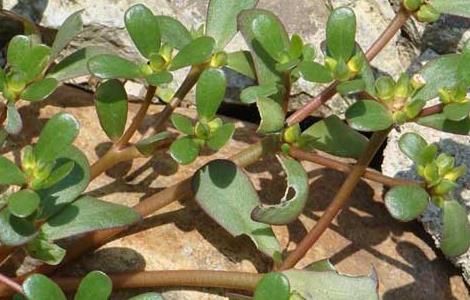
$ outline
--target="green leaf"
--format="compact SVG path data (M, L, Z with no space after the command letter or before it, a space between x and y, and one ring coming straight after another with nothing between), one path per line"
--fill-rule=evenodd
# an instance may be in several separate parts
M357 132L343 122L340 118L335 115L331 116L315 123L302 133L299 143L301 147L310 150L317 149L336 156L358 158L364 151L369 140L361 134Z
M88 196L83 196L66 207L57 214L48 220L41 228L47 238L51 240L56 240L76 235L93 231L126 226L134 223L141 219L140 215L130 207L104 201Z
M274 133L280 131L284 126L285 115L283 110L281 106L275 101L271 99L267 98L259 98L256 103L260 114L261 120L260 124L257 131L260 133Z
M55 165L50 174L40 185L39 189L44 189L49 188L61 181L63 179L71 173L74 168L75 164L75 162L71 160L63 159L59 162L59 163Z
M321 259L323 260L316 261L304 268L304 270L309 271L321 272L328 271L332 271L336 272L337 271L333 264L331 263L329 259Z
M157 20L154 16L151 10L142 4L136 4L128 9L125 14L124 20L126 28L132 40L141 54L146 58L149 58L151 53L157 53L160 48L161 39L160 36L160 31Z
M112 282L110 278L104 273L100 271L92 271L85 276L80 283L79 287L75 295L74 300L106 300L110 297L112 290Z
M6 75L4 70L0 66L0 91L4 92L3 91L6 78Z
M355 80L342 82L338 84L336 88L337 92L344 96L357 93L362 92L366 90L366 85L364 80L362 79L357 79Z
M250 52L246 51L239 51L235 52L227 53L227 67L235 71L252 79L256 79L256 72L254 64L253 59Z
M272 299L281 300L289 300L290 292L290 287L289 282L287 278L284 274L280 273L269 273L263 276L263 277L256 286L254 293L254 300L274 300Z
M62 261L66 254L66 250L62 248L50 241L45 238L43 234L39 234L34 240L29 242L26 247L26 252L27 250L28 255L45 263L49 265L58 265Z
M243 10L253 8L256 4L258 0L240 0L236 1L230 0L210 0L207 13L206 35L213 37L216 42L216 50L223 50L237 32L237 21L236 19L239 13Z
M106 48L100 47L96 47L92 46L77 50L68 56L63 59L48 72L47 77L56 79L58 81L63 81L87 75L89 74L88 66L87 65L89 59L97 55L102 54L109 52Z
M33 223L27 220L28 219L19 218L11 214L8 209L4 209L0 211L0 244L7 246L17 246L22 245L33 239L37 235L37 231Z
M136 296L133 297L127 300L165 300L160 294L154 293L146 293Z
M63 50L70 41L83 30L83 23L81 18L81 14L84 10L81 10L74 13L68 17L60 27L56 35L52 46L51 57L51 61L55 59L59 53Z
M356 277L342 274L332 271L317 272L297 270L291 269L282 273L288 277L291 289L291 293L296 293L305 299L326 300L378 300L378 285L375 273L369 276L360 276Z
M29 216L35 212L38 208L40 203L40 199L38 195L33 191L28 189L24 189L12 194L8 198L8 209L12 215L20 218L24 218Z
M422 152L426 148L427 144L426 140L419 135L415 133L408 132L402 135L399 140L398 143L400 150L410 159L415 162L419 162Z
M196 39L192 41L179 51L175 57L174 57L169 66L169 70L172 71L183 68L188 66L200 64L208 60L211 56L213 52L215 43L214 39L210 37L204 36Z
M253 221L250 217L251 211L260 204L258 196L253 186L248 177L241 168L237 167L233 162L226 160L213 160L197 171L193 178L192 185L195 198L199 205L203 208L206 213L233 236L237 236L245 234L249 236L260 251L272 257L276 260L280 260L280 246L270 226Z
M174 141L170 147L170 154L172 158L180 164L184 165L192 163L196 159L199 154L200 149L198 145L194 142L192 138L187 136L184 136Z
M444 106L443 112L447 119L451 120L452 121L461 121L469 117L470 109L470 102L466 102L464 103L451 103Z
M470 118L467 118L460 121L456 121L448 120L444 114L436 114L418 119L418 124L436 129L446 132L463 135L470 135Z
M405 222L407 222L415 219L424 212L428 205L429 195L423 188L417 185L405 185L401 186L396 186L386 193L384 200L386 208L395 219Z
M79 124L73 115L66 113L58 113L49 119L41 131L38 141L34 148L35 157L40 161L45 162L52 162L73 143L79 132Z
M459 16L463 17L470 18L470 2L467 0L430 0L429 2L431 6L439 12L439 13L448 14Z
M89 59L88 64L88 68L91 74L97 77L105 79L117 79L121 78L128 79L135 79L143 76L142 72L139 66L133 62L115 55L111 54L99 54Z
M393 125L393 119L391 114L385 106L375 101L371 100L362 100L357 102L356 102L348 108L345 114L347 120L351 127L357 130L366 131L377 131L384 130L388 128Z
M136 147L140 153L146 156L151 155L159 145L158 146L159 142L169 138L170 137L170 133L165 131L159 133L143 139L139 141L135 144Z
M149 85L158 86L169 83L173 80L173 76L170 72L166 71L163 71L159 73L154 73L146 76L145 78L147 82Z
M128 112L128 104L126 91L122 83L116 79L111 79L99 85L95 94L95 105L101 127L109 138L113 141L117 141L121 137L124 132L126 124Z
M334 10L330 15L327 22L326 33L327 54L337 60L342 59L347 62L352 55L355 47L356 23L356 18L353 10L348 7L341 7Z
M23 127L23 124L21 116L18 111L16 107L14 102L8 102L7 105L7 114L6 125L4 128L6 132L12 135L16 135L20 133Z
M243 90L240 95L240 100L244 103L250 104L255 102L260 98L266 98L277 93L278 89L275 84L262 84L264 85L252 86L248 87Z
M443 208L443 227L442 238L440 244L441 249L445 255L453 257L461 255L467 251L470 245L470 226L466 210L463 206L456 201L452 200L453 201L445 201Z
M183 115L177 113L173 113L171 116L171 121L174 127L181 132L187 135L194 135L193 120Z
M59 84L57 80L53 78L47 78L34 82L25 89L21 94L20 98L27 101L39 101L43 100L53 93Z
M41 274L34 274L27 278L23 285L23 290L27 298L31 300L67 300L64 294L58 285L51 280L45 276Z
M212 120L215 116L218 109L224 99L226 87L227 82L224 74L221 69L210 68L205 70L201 75L198 80L196 88L196 105L198 116L200 120L208 121Z
M192 37L190 33L182 23L172 17L160 15L155 17L157 21L158 25L160 29L161 37L162 41L170 44L173 48L180 49L184 48L188 44L192 41Z
M228 123L223 125L217 129L207 141L207 146L211 149L216 151L223 147L231 138L232 137L235 130L235 125L231 123Z
M299 66L302 78L303 78L308 81L312 82L321 83L326 83L330 82L334 79L333 78L329 70L324 66L318 63L311 61L303 61Z
M26 183L26 176L13 162L6 158L2 156L0 156L0 185L20 185L20 186Z
M254 221L268 224L283 225L288 224L296 220L302 212L308 199L309 188L308 183L308 176L301 163L300 163L294 159L282 156L277 156L287 176L287 188L283 198L281 199L279 204L273 205L259 205L252 211L251 216ZM294 191L295 195L290 195L290 191Z

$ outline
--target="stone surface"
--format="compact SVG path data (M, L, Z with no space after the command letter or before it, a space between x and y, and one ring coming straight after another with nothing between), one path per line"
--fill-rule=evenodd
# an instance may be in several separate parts
M388 143L384 153L384 161L382 167L383 172L387 175L408 178L417 178L417 174L415 173L413 163L398 149L397 142L401 135L407 132L417 132L422 136L430 143L435 143L442 152L448 153L454 156L456 161L456 165L463 164L470 167L470 137L450 134L441 132L415 124L408 124L400 128L402 132L393 131L389 137ZM420 220L423 224L425 228L433 237L436 243L439 244L441 229L441 216L440 211L437 207L430 205L427 211L421 216ZM454 195L456 199L466 206L467 210L470 209L470 173L467 172L466 176L462 178L458 181L459 186ZM470 251L459 257L450 259L455 265L462 268L464 277L470 283Z
M393 220L386 211L381 200L383 191L382 186L362 180L351 198L351 206L344 210L299 265L304 266L313 261L329 257L341 272L357 275L370 273L372 266L377 270L380 282L379 291L382 299L470 299L462 279L450 264L435 254L432 244L417 223L400 223ZM128 231L126 235L85 256L78 262L68 267L62 274L80 276L92 270L98 269L108 272L175 269L199 269L240 270L252 272L269 270L270 262L258 252L247 237L233 238L208 217L190 198L171 204ZM216 158L228 157L254 141L253 124L237 122L238 127L234 140L215 155L205 156L190 166L177 166L164 152L151 159L139 159L131 163L124 163L93 181L87 192L105 200L128 205L132 205L152 194L189 176L206 161ZM64 86L45 103L26 106L20 110L25 119L28 130L22 138L14 141L18 146L33 139L48 117L60 111L67 111L75 115L80 121L81 131L76 143L86 154L91 162L95 161L109 145L96 120L91 95L82 91ZM337 172L322 168L310 163L304 163L311 182L311 191L307 207L299 220L288 226L279 226L274 229L285 251L292 250L317 220L332 199L345 177ZM263 200L277 201L284 194L285 182L279 165L272 157L247 167L248 172ZM162 291L168 300L226 299L224 291L217 289L171 289ZM123 300L142 291L116 291L111 299ZM130 104L130 116L137 111L137 105ZM151 107L152 115L161 109L155 105ZM195 115L187 110L179 110L183 114Z

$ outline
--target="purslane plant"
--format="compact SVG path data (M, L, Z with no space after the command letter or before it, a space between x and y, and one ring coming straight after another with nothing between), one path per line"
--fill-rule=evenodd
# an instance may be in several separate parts
M422 181L395 179L367 169L369 163L393 127L412 122L447 132L466 135L470 133L470 104L467 94L470 84L470 43L459 53L442 56L430 62L416 74L400 74L376 77L369 63L412 14L420 21L431 22L446 13L470 17L470 3L451 0L405 0L388 28L368 50L364 51L356 42L356 18L353 10L347 7L334 8L327 21L324 54L316 53L321 47L307 43L297 34L289 35L278 17L269 11L256 8L256 0L210 0L205 27L189 30L173 17L157 15L141 3L130 7L123 16L127 32L141 56L140 61L132 61L98 47L81 49L57 62L58 55L83 28L80 11L70 16L59 30L51 47L40 43L40 37L32 30L13 38L8 45L6 69L0 69L0 89L5 100L1 114L3 143L8 134L21 134L22 122L15 105L18 100L43 101L65 80L88 74L100 80L95 96L95 107L100 125L114 145L106 154L90 166L84 154L73 145L80 126L72 115L65 113L56 114L45 124L36 143L24 146L19 167L5 156L0 157L0 185L13 186L0 200L0 257L2 261L18 248L46 264L29 274L13 280L1 275L0 297L17 291L16 299L45 299L53 293L57 299L66 299L56 283L37 273L48 273L112 239L116 234L162 207L187 195L192 195L201 208L232 236L247 235L261 252L273 260L273 271L265 274L202 270L145 272L112 276L117 288L165 286L224 287L252 292L255 299L378 299L376 275L353 277L340 274L327 260L316 262L301 270L293 268L317 240L344 206L362 176L392 187L384 196L385 206L393 217L401 221L409 221L420 216L430 203L441 209L443 224L440 248L447 256L459 256L470 247L470 225L465 210L453 196L456 181L467 172L464 166L456 166L453 158L437 149L415 133L404 133L399 142L400 149L416 164L416 170ZM236 129L233 123L225 123L216 114L224 99L227 82L223 71L226 67L256 80L256 85L245 88L239 97L242 102L256 105L261 118L257 133L262 136L260 141L231 158L214 160L201 167L193 176L150 197L132 208L99 200L83 194L90 181L119 162L152 155L157 151L168 150L173 159L181 164L191 164L205 147L216 152L229 142ZM307 160L348 173L348 177L319 221L290 254L285 258L271 225L286 225L298 219L309 198L308 176L299 160ZM286 194L276 205L264 205L243 167L267 155L276 155L286 175L287 185ZM153 128L137 141L132 140L155 95L166 90L173 79L172 72L187 67L188 73L180 88L168 97L166 107L153 119ZM303 130L299 123L337 92L345 96L358 96L345 113L346 123L334 114ZM311 83L330 84L321 94L291 116L287 116L292 85L301 78ZM75 299L107 299L111 290L110 278L99 272L91 272L79 286ZM147 93L138 112L127 129L128 101L124 80L134 80L147 86ZM172 112L194 86L196 91L197 120ZM225 52L225 48L239 29L251 51ZM75 278L53 278L62 287L69 291L79 285ZM79 234L85 234L64 250L54 242ZM321 152L358 160L354 166L323 156ZM164 299L159 294L145 294L131 299ZM169 120L177 132L177 136L166 130ZM440 99L440 104L428 105L429 100ZM374 132L370 140L360 132Z

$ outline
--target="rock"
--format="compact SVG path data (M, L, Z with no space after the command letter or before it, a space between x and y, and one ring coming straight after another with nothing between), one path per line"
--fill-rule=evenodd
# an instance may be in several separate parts
M417 178L412 162L399 150L397 142L401 135L407 132L417 132L422 136L430 143L435 143L441 151L455 156L456 165L470 165L470 137L450 134L442 132L415 124L407 124L401 127L401 132L394 131L390 134L387 146L384 152L384 159L382 167L382 171L387 175L408 178ZM427 211L421 216L420 220L423 224L425 228L433 237L438 246L441 234L441 216L440 211L437 207L430 205ZM464 205L467 209L470 209L470 187L468 184L470 181L470 174L468 171L465 176L458 181L458 187L455 194L456 199ZM464 277L470 284L470 250L462 256L455 258L451 258L452 262L463 270Z

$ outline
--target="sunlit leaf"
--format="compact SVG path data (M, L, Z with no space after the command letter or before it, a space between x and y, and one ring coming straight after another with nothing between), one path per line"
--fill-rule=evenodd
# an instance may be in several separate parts
M470 226L466 209L456 201L452 200L450 201L445 201L443 205L443 227L442 238L440 244L441 249L445 255L453 257L454 256L458 256L466 252L470 245Z
M336 87L337 92L344 96L357 93L362 92L366 90L366 85L364 80L362 79L357 79L355 80L342 82L338 84L337 89Z
M258 132L263 133L272 133L280 131L284 126L285 115L283 110L281 106L275 101L271 99L267 98L261 98L256 101L257 105L261 118L260 124L258 128Z
M448 14L459 16L463 17L470 18L470 2L466 0L430 0L429 2L431 6L439 12L439 13Z
M209 121L213 119L219 107L223 100L225 95L226 85L227 84L225 76L222 70L218 69L211 68L204 71L199 78L197 83L196 90L196 106L198 115L201 120Z
M39 260L47 264L52 265L57 265L62 261L66 254L66 250L62 248L50 241L45 238L43 234L39 234L35 239L29 242L26 246L26 250L29 256Z
M357 130L366 131L375 131L384 130L388 128L393 125L393 119L391 114L385 106L375 101L371 100L361 100L356 102L348 108L345 114L347 120L351 127Z
M231 138L235 130L235 125L231 123L227 123L218 128L213 134L207 141L207 146L213 150L217 151L218 150L224 146Z
M448 104L444 107L443 112L447 119L451 120L452 121L461 121L469 117L470 109L470 102L467 102L463 103L454 103Z
M127 300L166 300L160 294L154 293L146 293L136 296L133 297Z
M353 10L348 7L341 7L332 11L327 22L326 33L327 51L328 55L338 60L341 59L348 61L352 54L355 47L356 23L356 18Z
M170 64L169 70L172 71L185 67L202 63L210 58L214 50L215 42L213 38L205 36L196 39L192 41L179 51Z
M171 117L171 121L174 127L181 132L185 134L190 135L194 134L193 122L190 118L183 115L177 113L173 113Z
M51 187L56 184L62 180L71 173L74 168L75 164L75 162L71 160L62 159L59 163L55 165L50 174L40 185L37 189L46 189Z
M164 131L151 136L140 140L135 145L139 152L144 155L151 155L158 147L160 142L167 139L171 136L169 132Z
M149 85L158 86L169 83L173 80L173 76L170 72L166 71L163 71L159 73L155 73L145 76L145 78L146 80Z
M33 191L28 189L24 189L10 195L7 200L8 202L8 209L11 214L15 216L20 218L24 218L29 216L35 212L38 208L40 203L40 199L38 195Z
M254 64L253 59L250 52L246 51L239 51L235 52L227 53L227 67L235 71L252 79L256 79L256 72Z
M179 163L183 165L190 164L196 159L199 154L200 149L198 145L194 142L192 138L187 136L184 136L174 141L170 147L170 154L173 159Z
M420 161L421 154L425 148L426 148L427 144L426 140L419 135L415 133L408 132L402 135L398 141L398 145L400 149L407 157L416 162Z
M245 103L249 104L254 103L259 99L262 98L266 98L277 93L278 89L275 84L265 84L263 85L251 86L246 88L241 92L240 96L240 100Z
M124 20L126 28L132 40L143 57L149 58L151 53L156 52L157 54L160 47L161 40L160 35L160 31L157 20L154 16L151 10L142 4L136 4L128 9L125 14Z
M89 59L88 64L88 68L91 74L97 77L105 79L117 79L121 78L130 79L134 79L143 76L141 69L138 65L128 60L112 54L99 54Z
M2 156L0 156L0 185L22 185L26 183L26 176L13 162L6 158Z
M420 118L417 122L418 124L440 130L446 132L463 135L470 135L470 118L468 117L460 121L454 121L450 120L443 114L436 114Z
M58 85L58 81L53 78L47 78L34 82L30 85L21 93L20 98L27 101L40 101L46 98L54 92Z
M160 15L156 17L160 30L162 41L168 43L173 47L177 49L181 49L183 48L192 41L192 37L190 33L183 24L176 19L169 16Z
M17 217L11 214L8 209L4 209L0 211L0 244L8 246L17 246L25 244L31 240L37 235L37 231L33 223L25 219Z
M83 23L81 18L82 10L76 12L71 15L63 22L58 31L55 37L52 47L51 56L51 60L55 59L59 53L64 49L71 40L83 30Z
M416 185L405 185L401 186L394 186L385 196L384 201L387 209L392 216L393 217L401 221L407 222L415 219L424 212L428 205L429 196L425 190L421 187Z
M327 83L333 80L333 78L329 70L324 66L318 63L311 61L303 61L299 66L300 71L302 78L303 78L308 81L312 82L323 83Z
M85 276L80 283L79 287L75 295L74 300L107 300L111 294L112 290L112 282L110 278L104 273L100 271L92 271Z
M255 290L253 300L272 300L274 299L279 300L289 300L290 292L290 287L289 282L287 278L284 274L280 273L269 273L264 275L257 285Z
M67 300L64 294L58 285L44 275L40 274L34 274L27 278L23 285L23 290L28 299L33 300Z

